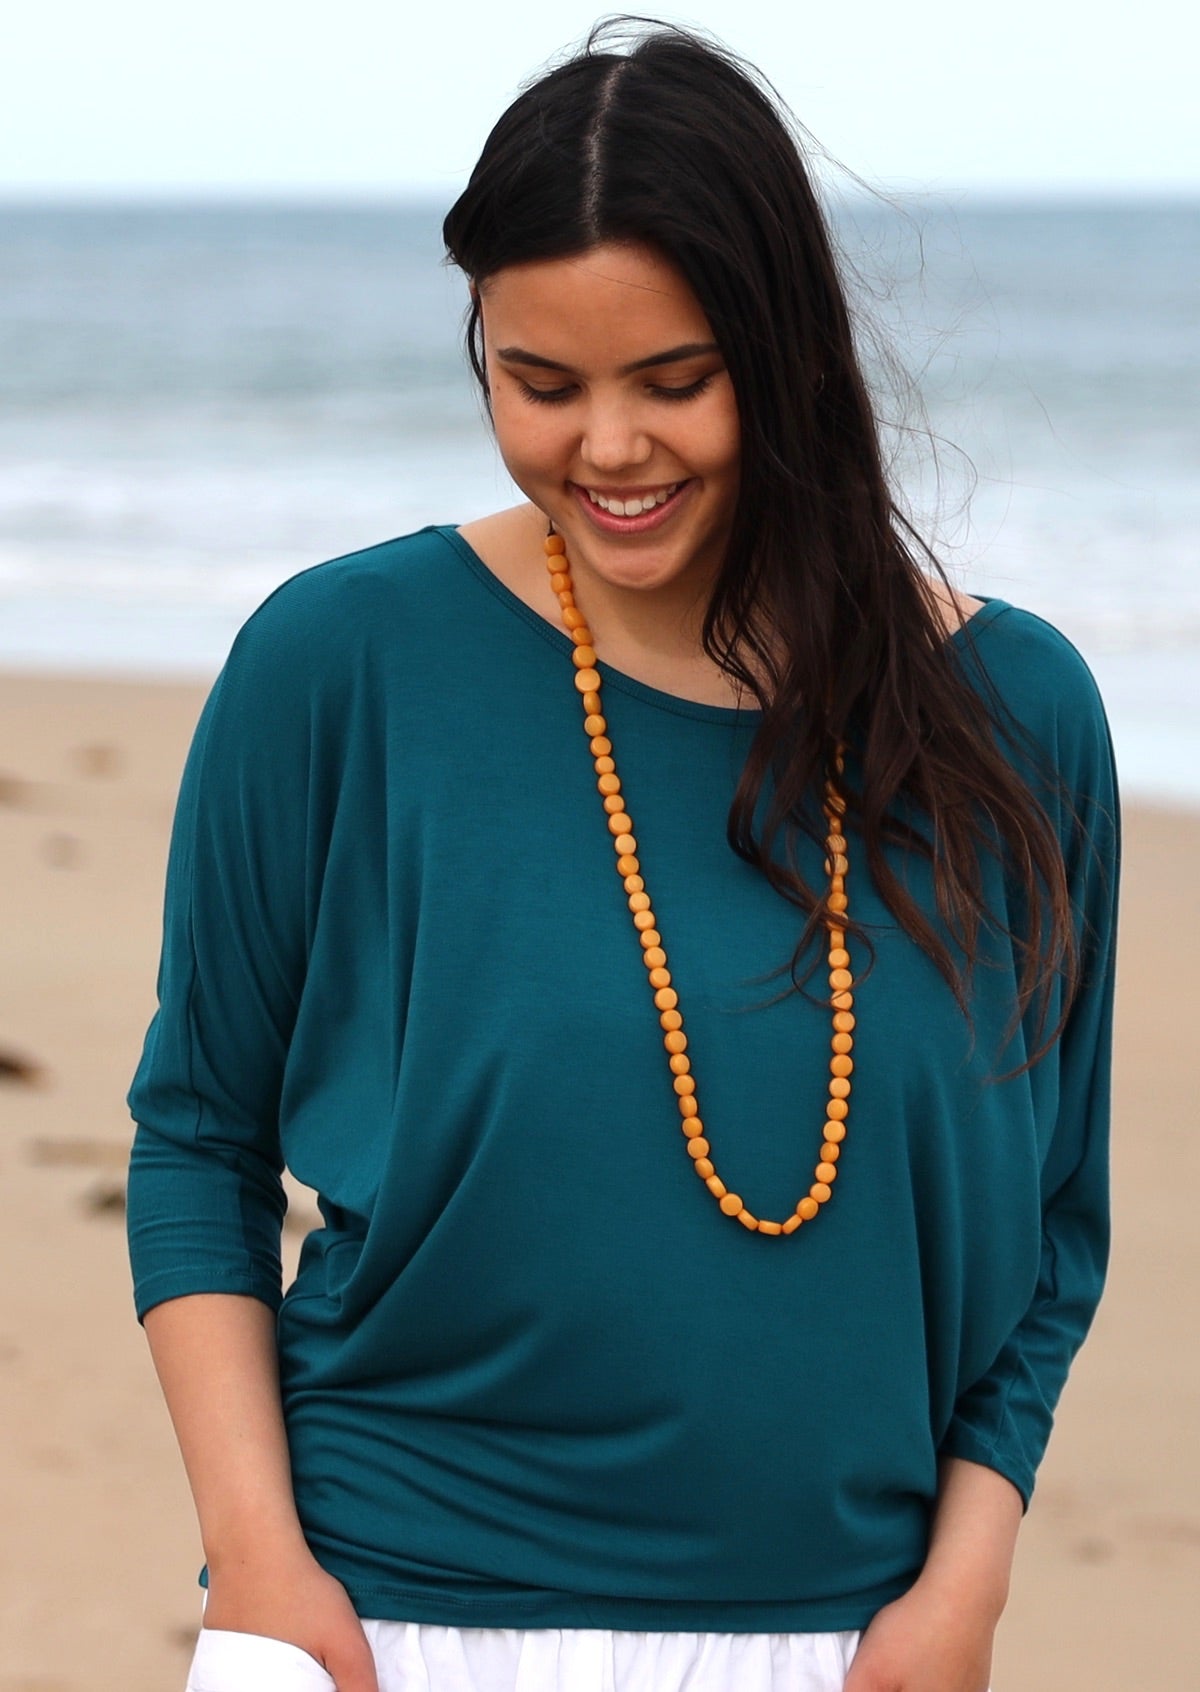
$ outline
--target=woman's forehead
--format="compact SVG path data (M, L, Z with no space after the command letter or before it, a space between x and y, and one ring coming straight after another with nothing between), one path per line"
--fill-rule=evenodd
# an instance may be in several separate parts
M551 357L557 356L545 343L561 338L606 352L625 363L686 343L704 344L713 341L712 330L688 282L670 261L650 247L610 244L565 257L539 260L506 267L489 277L480 289L485 334L492 345L513 341Z

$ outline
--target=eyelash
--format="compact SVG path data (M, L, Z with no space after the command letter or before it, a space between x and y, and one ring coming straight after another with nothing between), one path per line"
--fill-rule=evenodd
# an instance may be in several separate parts
M572 396L574 390L569 387L552 390L541 390L518 378L519 388L524 398L535 404L558 405L566 403ZM650 392L656 397L671 402L682 402L699 396L709 387L713 379L713 375L706 375L693 383L681 388L651 388Z

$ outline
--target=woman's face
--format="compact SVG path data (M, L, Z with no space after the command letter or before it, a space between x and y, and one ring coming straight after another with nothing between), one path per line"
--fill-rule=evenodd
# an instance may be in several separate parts
M512 479L566 538L568 557L596 573L615 589L644 590L692 584L706 597L727 549L738 489L740 428L732 386L709 324L688 284L672 264L648 246L604 245L572 257L513 265L494 274L481 288L484 346L495 434Z

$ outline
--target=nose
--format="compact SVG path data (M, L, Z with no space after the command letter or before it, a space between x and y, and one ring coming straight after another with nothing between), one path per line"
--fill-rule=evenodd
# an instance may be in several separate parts
M610 473L647 463L653 450L653 444L634 408L627 401L617 397L609 400L593 396L586 415L580 449L584 462L597 473Z

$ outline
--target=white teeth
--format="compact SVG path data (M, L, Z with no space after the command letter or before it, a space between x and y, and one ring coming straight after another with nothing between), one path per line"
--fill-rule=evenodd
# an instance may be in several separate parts
M612 514L628 517L639 515L664 503L677 491L680 484L676 483L656 492L624 501L603 495L590 489L586 489L589 499L598 506Z

